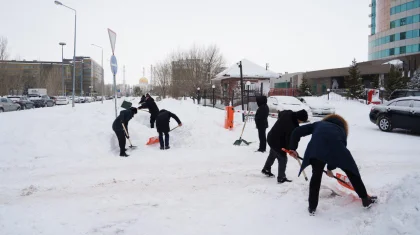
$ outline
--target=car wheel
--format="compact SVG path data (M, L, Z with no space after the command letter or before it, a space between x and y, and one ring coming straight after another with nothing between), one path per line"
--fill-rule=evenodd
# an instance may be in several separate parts
M381 131L383 131L388 132L392 130L392 126L391 122L389 118L385 116L381 116L380 118L379 116L378 122L378 126Z
M23 105L22 107L22 111L23 110L27 109L26 105Z
M0 113L4 112L4 111L1 107L0 109Z
M16 111L20 111L22 109L19 107L17 107Z

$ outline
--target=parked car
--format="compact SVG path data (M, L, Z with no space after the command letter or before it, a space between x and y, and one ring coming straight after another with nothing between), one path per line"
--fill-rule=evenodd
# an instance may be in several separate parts
M313 116L321 116L325 115L334 114L335 112L335 108L331 105L330 105L328 101L320 99L321 98L316 97L312 97L308 96L309 97L298 97L298 99L303 103L310 107Z
M311 117L312 113L310 108L295 97L291 96L272 96L268 97L268 106L271 113L277 113L280 111L287 110L298 111L303 109L307 111L309 117Z
M85 97L86 102L85 100L85 102L88 103L95 102L95 99L93 97L87 96L89 97Z
M25 96L8 96L7 98L11 99L14 103L18 103L21 107L22 110L26 109L30 109L35 108L34 103L31 101Z
M13 102L11 99L3 97L0 97L0 113L2 112L17 111L21 109L21 106L17 103Z
M55 106L56 104L56 102L58 98L58 96L51 96L50 99L52 99L54 103Z
M40 95L42 96L36 95L27 95L31 98L28 99L33 102L36 108L43 107L50 107L54 106L54 101L47 95Z
M70 99L69 101L68 97L64 96L59 96L58 98L57 96L56 105L66 105L70 103Z
M417 132L420 131L420 97L403 97L391 101L384 105L376 105L372 107L370 112L369 117L372 123L378 125L379 129L383 131L391 131L395 128L399 128L404 129L415 131Z
M397 89L392 92L388 100L390 101L395 99L397 98L413 96L420 96L420 90L418 89Z
M96 99L96 101L100 101L104 100L104 97L102 96L97 96Z

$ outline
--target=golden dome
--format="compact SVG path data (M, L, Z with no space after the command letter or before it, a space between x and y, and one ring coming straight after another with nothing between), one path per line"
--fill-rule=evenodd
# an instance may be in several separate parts
M143 77L139 79L139 84L148 84L148 79L144 77Z

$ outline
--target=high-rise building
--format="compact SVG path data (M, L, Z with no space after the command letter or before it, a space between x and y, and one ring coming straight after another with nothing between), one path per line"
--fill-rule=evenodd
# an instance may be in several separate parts
M420 53L420 0L371 0L371 14L369 15L371 18L371 24L369 25L371 32L369 37L368 58L370 60L384 59L406 55Z

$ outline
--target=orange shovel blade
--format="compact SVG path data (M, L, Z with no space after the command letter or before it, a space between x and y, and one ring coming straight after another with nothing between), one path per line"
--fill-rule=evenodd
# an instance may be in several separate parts
M146 145L156 144L154 143L159 143L159 137L156 136L154 137L149 138L148 143L147 141Z
M339 173L336 173L336 177L346 182L347 183L342 182L338 180L337 181L341 186L342 184L342 186L354 191L354 189L352 185L347 176L343 175Z

